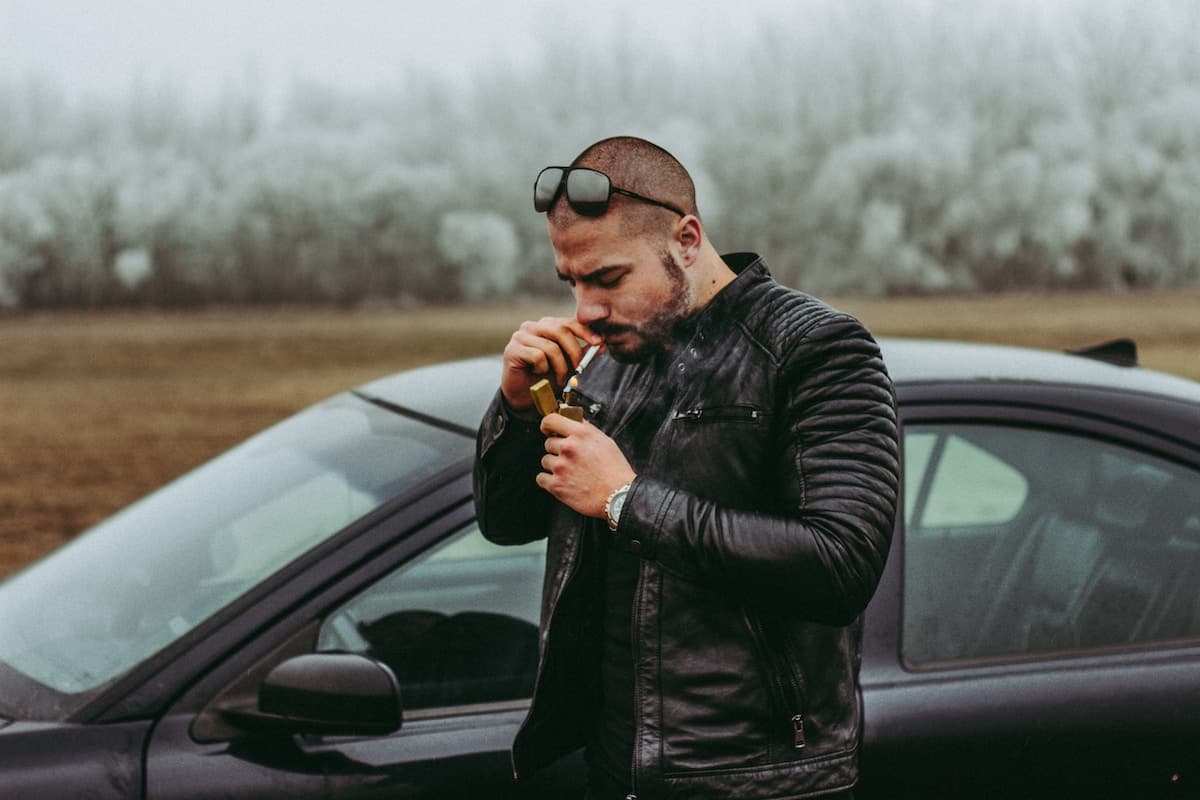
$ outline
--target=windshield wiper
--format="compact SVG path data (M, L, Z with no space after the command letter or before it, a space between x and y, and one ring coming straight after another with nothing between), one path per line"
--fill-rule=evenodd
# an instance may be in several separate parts
M391 412L405 416L441 429L473 438L477 435L477 430L394 403L375 396L368 395L358 391L350 392L360 399Z

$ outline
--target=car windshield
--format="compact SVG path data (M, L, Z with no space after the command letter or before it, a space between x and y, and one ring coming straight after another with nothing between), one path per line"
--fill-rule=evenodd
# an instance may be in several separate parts
M473 443L468 437L386 411L347 393L313 407L256 436L87 531L67 545L0 584L0 715L29 719L64 719L110 682L159 651L290 562L400 492L470 454Z

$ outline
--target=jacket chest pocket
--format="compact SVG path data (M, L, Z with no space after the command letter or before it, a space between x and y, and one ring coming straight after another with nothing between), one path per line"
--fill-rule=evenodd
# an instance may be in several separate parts
M685 405L673 411L667 421L669 446L656 449L656 460L661 470L680 488L697 493L722 503L744 508L758 500L755 494L768 486L767 465L773 462L770 412L748 402L703 405Z
M745 404L734 404L731 405L698 406L677 410L672 418L677 422L700 424L717 422L740 423L755 425L763 423L769 414L753 405Z

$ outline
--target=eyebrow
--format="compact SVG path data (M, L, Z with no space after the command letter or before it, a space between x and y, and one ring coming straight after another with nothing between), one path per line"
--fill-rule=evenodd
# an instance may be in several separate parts
M557 273L560 281L568 282L574 280L580 283L589 283L593 284L601 282L615 271L625 269L625 265L610 265L599 268L577 278L573 278L559 271Z

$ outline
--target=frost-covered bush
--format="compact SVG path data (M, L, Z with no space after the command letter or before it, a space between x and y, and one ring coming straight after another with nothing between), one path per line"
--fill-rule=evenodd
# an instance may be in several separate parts
M707 233L721 251L759 250L782 281L812 291L877 293L1092 287L1171 287L1200 282L1200 6L1168 0L1086 0L903 4L864 0L853 3L804 3L750 36L723 41L719 60L645 44L634 30L602 41L559 36L520 65L487 65L466 88L451 86L429 73L400 73L393 88L363 93L301 83L273 116L254 92L233 90L207 106L189 106L167 85L138 85L125 102L76 100L45 79L0 80L0 306L11 308L129 304L438 301L559 292L543 218L530 208L531 181L542 165L564 163L597 137L622 133L646 136L673 151L694 171Z

